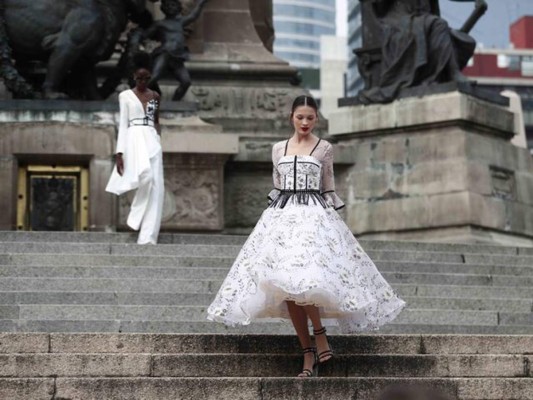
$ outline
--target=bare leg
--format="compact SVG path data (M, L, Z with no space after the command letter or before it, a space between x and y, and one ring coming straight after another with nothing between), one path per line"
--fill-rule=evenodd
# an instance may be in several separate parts
M307 314L311 320L314 330L317 331L323 328L319 310L319 308L313 305L304 306L306 314ZM330 349L326 334L320 334L315 336L315 342L317 349L317 354L320 354L326 352ZM328 360L332 357L332 354L327 354L320 357L320 362L324 362Z
M293 301L286 301L290 317L298 337L302 349L312 347L311 343L311 339L307 323L308 319L307 315L305 311L304 307L296 305ZM304 356L304 360L303 369L308 369L312 371L315 359L314 353L305 353Z

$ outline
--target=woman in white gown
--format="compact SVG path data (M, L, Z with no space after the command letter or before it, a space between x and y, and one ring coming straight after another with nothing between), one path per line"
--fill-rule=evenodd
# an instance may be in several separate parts
M231 325L248 324L253 320L263 318L291 318L304 353L303 371L297 376L304 377L315 375L318 366L334 357L322 323L338 325L343 333L377 329L395 318L405 306L381 275L336 211L344 206L334 190L332 145L312 134L318 117L316 101L308 96L299 96L293 103L291 117L294 133L290 139L275 144L272 149L274 190L269 194L270 203L243 247L208 311L208 319ZM316 348L312 346L308 325L308 318L312 322Z
M158 93L149 89L147 85L151 78L149 56L143 52L136 56L134 73L135 87L119 93L120 117L116 151L116 164L105 191L119 195L132 190L136 191L127 220L127 225L135 230L140 230L137 244L156 244L160 228L163 207L164 191L164 183L160 134L159 115L160 97Z

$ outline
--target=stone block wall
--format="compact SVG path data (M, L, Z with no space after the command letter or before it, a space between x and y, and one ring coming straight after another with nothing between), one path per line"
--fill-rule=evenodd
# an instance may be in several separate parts
M347 190L347 222L356 235L370 238L468 242L488 242L533 244L533 161L528 151L511 144L509 140L514 134L513 114L505 108L463 94L455 93L427 98L402 100L390 105L350 107L342 111L346 114L339 119L350 122L354 132L348 133L333 116L330 123L341 150L353 154L353 165L343 177L343 185Z

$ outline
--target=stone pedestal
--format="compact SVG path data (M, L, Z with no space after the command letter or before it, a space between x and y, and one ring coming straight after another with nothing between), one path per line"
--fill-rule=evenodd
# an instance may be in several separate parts
M112 158L116 144L116 129L118 121L118 104L114 102L36 101L0 102L0 179L3 184L0 190L0 230L21 229L17 225L17 202L18 170L22 165L78 166L88 170L89 178L88 220L87 229L95 231L109 231L126 228L125 223L129 195L117 197L104 191L114 164ZM224 184L224 165L229 156L238 152L238 135L221 133L222 127L206 123L197 116L196 106L189 103L171 103L161 110L162 138L164 157L166 199L165 214L162 229L172 231L193 229L206 231L221 230L224 226L223 188Z
M339 184L347 189L347 223L356 235L367 238L452 242L479 242L521 245L533 245L533 162L529 152L509 143L515 132L514 115L507 107L496 105L462 93L454 92L419 98L406 98L387 105L358 106L344 107L332 115L330 121L330 133L338 142L338 149L344 154L352 154L354 164L339 176Z
M227 189L224 193L226 222L224 228L227 233L250 233L266 205L266 195L272 188L271 147L276 142L289 137L293 131L289 123L290 107L295 97L308 92L298 85L298 70L272 54L273 36L272 0L218 0L207 2L198 20L189 27L192 32L187 41L192 56L185 64L191 75L192 84L184 99L197 104L200 119L221 126L224 134L239 135L238 154L228 160L225 167L225 180ZM171 99L178 83L169 73L159 82L166 102ZM194 0L183 1L185 14L195 4ZM155 13L156 17L161 17L160 13Z
M173 120L162 118L161 122L163 127L162 144L164 152L165 198L161 230L167 231L180 231L187 230L204 231L223 230L225 225L223 196L224 190L224 167L229 156L238 153L238 136L221 134L221 126L205 124L197 117ZM119 229L127 229L126 221L133 195L131 194L120 198L120 219Z

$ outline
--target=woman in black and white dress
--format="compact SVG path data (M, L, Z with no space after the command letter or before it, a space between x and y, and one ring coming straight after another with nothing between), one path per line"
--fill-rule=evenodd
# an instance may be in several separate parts
M400 313L405 304L392 290L336 211L345 205L335 193L333 169L333 154L331 144L312 134L318 118L316 101L308 96L301 96L295 99L290 116L294 131L291 138L275 144L272 151L274 188L269 195L270 203L243 247L208 311L208 319L231 325L247 325L253 320L264 318L291 318L304 353L303 377L315 375L318 365L329 361L333 356L323 324L335 324L344 332L374 330L391 321ZM308 320L312 322L315 342L313 347L308 327Z

